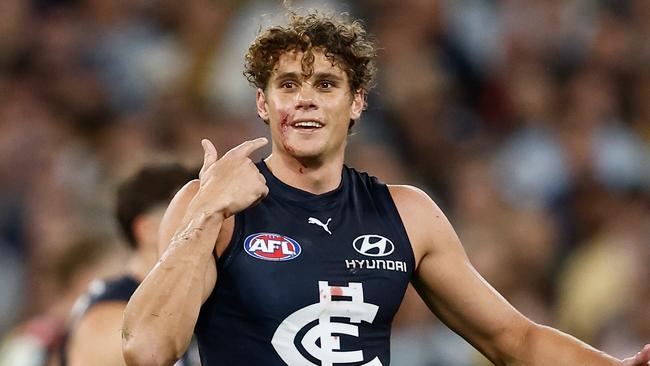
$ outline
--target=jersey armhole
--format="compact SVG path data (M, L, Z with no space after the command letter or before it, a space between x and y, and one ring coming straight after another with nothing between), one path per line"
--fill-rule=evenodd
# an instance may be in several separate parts
M243 234L244 220L244 216L242 211L234 216L234 223L233 232L230 241L220 257L217 257L216 253L217 252L213 251L217 265L217 271L218 273L223 269L227 268L234 258L237 252L235 250L236 243L241 242Z
M409 268L415 268L415 256L412 245L398 209L395 203L388 185L377 182L375 189L387 198L384 200L380 200L382 208L385 212L387 217L395 229L402 237L405 248L409 254Z

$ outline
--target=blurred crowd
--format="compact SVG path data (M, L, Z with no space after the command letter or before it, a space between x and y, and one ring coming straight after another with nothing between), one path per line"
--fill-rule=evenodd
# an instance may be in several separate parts
M380 47L378 84L369 97L369 107L350 137L348 163L389 183L410 183L425 189L447 213L477 270L520 311L537 322L552 325L619 357L633 354L650 339L650 195L650 3L646 0L332 0L325 2L292 2L297 9L318 7L362 18ZM199 139L208 136L222 153L248 138L267 135L267 128L256 116L253 90L243 76L243 54L260 27L285 19L280 0L1 0L0 11L0 339L5 338L4 359L22 334L22 348L54 343L73 302L91 278L119 272L126 249L114 226L113 209L114 185L145 163L171 159L196 167L203 157ZM464 341L441 325L410 288L395 321L393 352L394 365L425 366L484 365L484 361Z

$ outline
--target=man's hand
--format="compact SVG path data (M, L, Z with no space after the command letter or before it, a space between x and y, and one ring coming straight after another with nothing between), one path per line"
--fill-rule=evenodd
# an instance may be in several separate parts
M190 204L188 212L200 212L208 214L219 213L226 218L251 206L263 199L268 193L265 179L249 157L254 151L269 143L266 138L260 138L253 140L247 141L232 149L219 159L214 145L207 139L202 140L202 145L204 149L204 162L199 174L200 188Z
M626 359L622 361L622 366L647 366L650 361L650 343L649 345L645 345L643 349L634 356Z

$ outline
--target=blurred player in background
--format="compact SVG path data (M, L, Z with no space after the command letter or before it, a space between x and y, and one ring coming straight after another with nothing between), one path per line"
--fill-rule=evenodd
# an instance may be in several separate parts
M78 300L73 311L70 332L62 348L61 359L61 366L80 366L84 365L107 366L125 365L121 350L121 327L124 309L130 297L158 259L157 243L159 224L168 203L179 188L185 183L196 176L196 172L189 170L178 164L145 166L136 174L122 183L117 190L117 199L116 216L120 227L132 251L123 275L115 278L94 281L91 285L88 293ZM186 355L177 365L191 366L190 355Z

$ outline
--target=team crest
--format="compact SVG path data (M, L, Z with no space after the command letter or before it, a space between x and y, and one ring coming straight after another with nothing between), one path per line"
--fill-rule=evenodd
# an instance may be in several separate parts
M258 259L270 261L286 261L294 259L300 255L301 251L301 245L295 240L283 235L271 233L255 233L247 237L244 242L244 248L247 253L253 257Z

